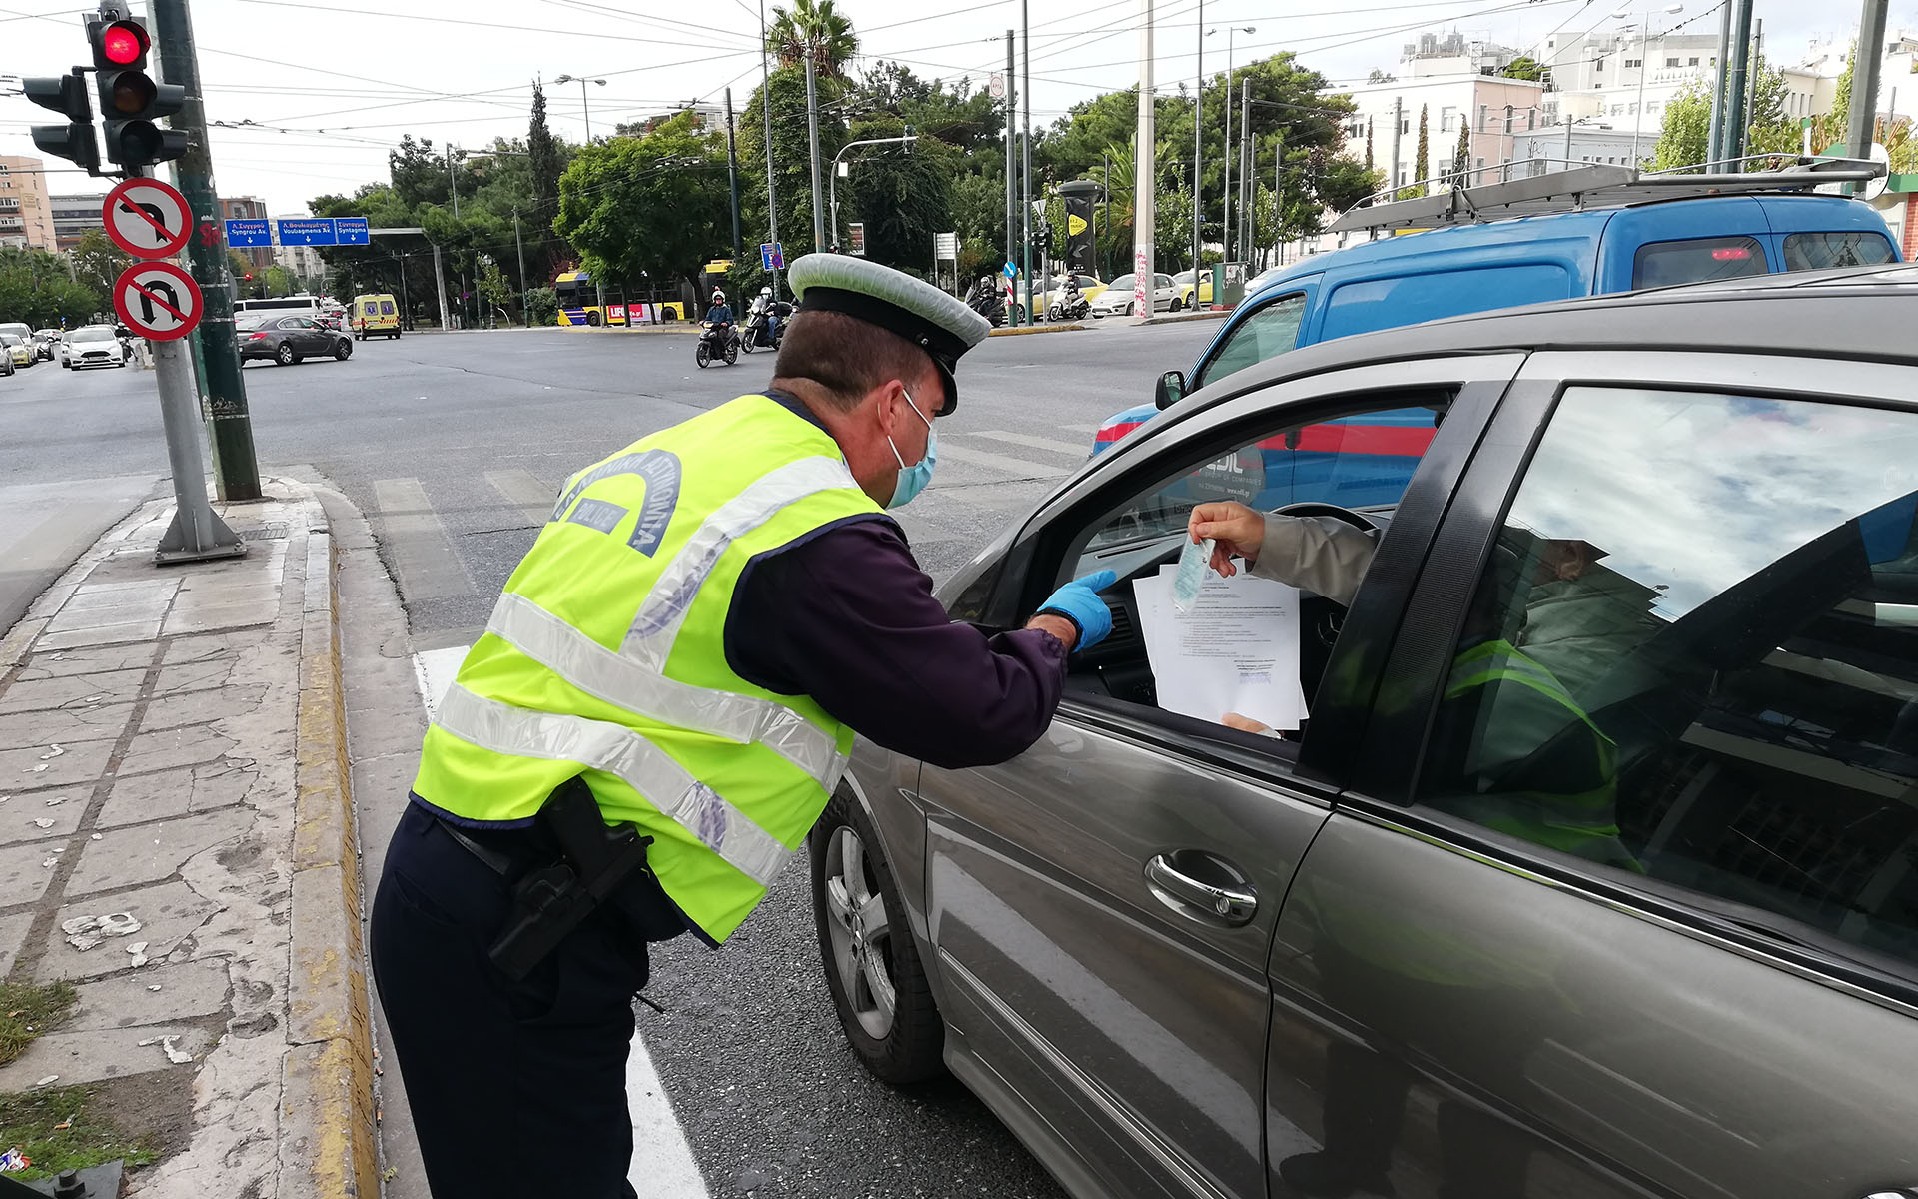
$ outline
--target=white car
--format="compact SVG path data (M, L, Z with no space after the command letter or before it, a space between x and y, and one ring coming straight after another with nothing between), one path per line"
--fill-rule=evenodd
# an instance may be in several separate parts
M126 364L124 348L113 327L98 325L79 328L67 333L59 345L57 353L63 368L74 369L110 366L123 368Z
M1135 279L1134 274L1125 274L1111 281L1106 290L1091 302L1091 313L1096 317L1115 315L1135 315L1136 299L1134 295ZM1154 312L1171 311L1178 293L1169 274L1155 274L1152 307Z

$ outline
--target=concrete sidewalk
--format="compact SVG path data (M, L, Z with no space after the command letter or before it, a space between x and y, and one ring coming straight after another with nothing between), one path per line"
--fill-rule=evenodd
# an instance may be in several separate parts
M171 501L150 502L102 536L0 642L0 968L11 982L72 981L80 999L73 1015L0 1070L0 1093L98 1083L100 1101L149 1137L161 1160L128 1174L129 1193L144 1196L364 1197L379 1195L372 1051L361 941L359 867L347 766L333 544L325 513L306 484L273 479L267 503L215 506L250 548L244 559L157 568L151 556L171 516Z

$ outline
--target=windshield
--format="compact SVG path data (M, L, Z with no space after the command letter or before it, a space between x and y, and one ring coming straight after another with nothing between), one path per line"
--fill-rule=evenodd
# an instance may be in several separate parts
M67 340L74 343L101 342L111 341L115 339L113 331L104 327L89 327L77 330L68 336Z

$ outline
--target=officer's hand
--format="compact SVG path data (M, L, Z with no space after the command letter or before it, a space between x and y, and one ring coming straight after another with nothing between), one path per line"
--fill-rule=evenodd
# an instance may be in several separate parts
M1114 584L1118 578L1112 570L1103 570L1067 584L1058 590L1042 604L1037 615L1058 615L1071 622L1078 634L1072 649L1083 650L1097 643L1110 633L1112 626L1111 611L1098 593Z
M1256 561L1262 546L1265 524L1264 516L1245 505L1234 502L1217 502L1197 505L1190 515L1188 530L1190 539L1195 545L1209 538L1215 541L1211 566L1222 577L1232 577L1237 570L1230 560L1233 556L1243 557L1248 563Z

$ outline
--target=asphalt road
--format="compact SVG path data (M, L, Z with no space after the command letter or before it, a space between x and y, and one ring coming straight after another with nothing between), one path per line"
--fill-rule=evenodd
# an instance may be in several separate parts
M316 470L366 512L401 591L416 649L455 648L474 641L506 576L532 542L561 481L575 470L652 431L764 385L772 370L769 355L742 356L737 366L697 370L690 336L538 330L414 336L360 344L349 361L245 369L262 471ZM951 1081L908 1095L877 1085L847 1052L823 983L803 859L787 870L761 909L720 954L683 939L657 948L648 995L667 1010L638 1009L640 1029L711 1196L1060 1196L1057 1186L968 1092ZM961 407L940 423L941 457L932 489L900 514L923 566L938 580L957 568L1085 458L1094 428L1110 414L1148 398L1157 372L1189 364L1218 328L1212 321L1147 327L1108 320L1081 332L989 339L960 365ZM47 365L0 381L0 530L29 512L41 558L54 559L76 538L81 546L164 480L167 464L152 374L127 370L74 374ZM38 575L0 573L0 616L10 588L31 599ZM513 1146L514 1158L536 1172L540 1146Z

